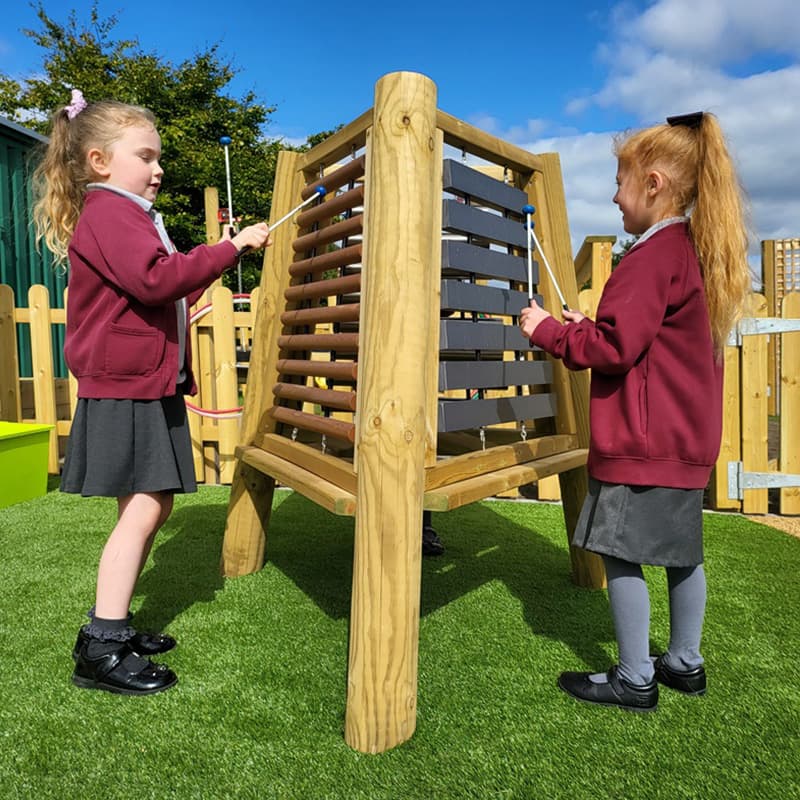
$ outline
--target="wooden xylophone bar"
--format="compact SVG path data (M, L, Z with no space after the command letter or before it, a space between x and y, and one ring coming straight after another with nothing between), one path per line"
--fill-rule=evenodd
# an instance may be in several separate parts
M361 234L363 230L363 214L359 214L295 239L291 246L295 252L302 253L346 238L350 236Z
M361 288L361 277L360 272L342 277L291 286L285 290L284 296L287 301L296 302L306 299L315 299L359 292Z
M316 223L348 210L362 206L364 199L364 188L362 184L333 198L298 215L295 221L299 229L307 228Z
M318 186L322 186L328 193L358 179L364 175L366 160L366 156L363 155L348 162L343 166L333 171L302 189L300 195L303 200L310 198L316 191Z
M330 252L293 262L289 267L289 274L294 278L310 275L314 276L327 271L336 269L361 262L362 254L362 245L359 243Z
M313 325L334 322L353 322L359 319L360 303L351 303L345 305L312 307L283 312L281 316L281 322L290 326Z

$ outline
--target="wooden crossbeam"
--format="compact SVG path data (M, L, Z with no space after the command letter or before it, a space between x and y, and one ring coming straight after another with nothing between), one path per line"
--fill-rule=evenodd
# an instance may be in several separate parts
M548 476L577 468L585 465L589 449L577 449L550 456L460 481L426 492L423 498L423 507L427 510L440 512L452 510L459 507L541 479Z
M246 464L264 474L272 477L282 484L291 488L321 506L338 515L351 516L355 514L355 496L351 493L300 466L254 446L241 446L236 449L236 456Z
M561 434L516 441L508 444L491 447L485 450L477 450L442 460L426 471L425 489L429 491L453 483L511 466L524 464L533 460L577 449L577 437L569 434Z
M357 479L352 463L342 458L321 451L304 443L292 440L276 434L266 434L256 443L264 450L275 456L289 461L354 495L356 491Z

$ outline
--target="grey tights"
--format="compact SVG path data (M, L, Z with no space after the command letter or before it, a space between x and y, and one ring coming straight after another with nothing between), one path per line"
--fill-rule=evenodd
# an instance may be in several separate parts
M654 671L649 649L650 600L641 566L609 556L603 556L607 576L609 601L619 649L619 673L622 678L635 685L645 685L653 679ZM706 600L706 582L703 565L688 567L666 567L670 609L670 643L665 655L667 665L682 671L693 669L703 663L699 650ZM605 675L593 675L591 680L604 681Z

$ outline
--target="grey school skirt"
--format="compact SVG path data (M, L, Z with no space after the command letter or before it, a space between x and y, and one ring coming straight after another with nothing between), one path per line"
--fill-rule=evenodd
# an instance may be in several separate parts
M637 564L682 567L694 566L703 563L703 522L702 518L703 490L609 484L590 478L588 492L579 517L572 543L577 547Z
M90 496L120 497L135 493L174 492L196 492L196 483L186 409L182 394L156 400L79 399L70 432L60 486L62 491Z

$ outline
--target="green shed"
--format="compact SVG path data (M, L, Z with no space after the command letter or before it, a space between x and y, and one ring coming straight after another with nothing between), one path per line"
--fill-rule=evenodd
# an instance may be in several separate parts
M47 141L45 137L0 116L0 283L13 287L16 307L28 307L28 289L35 284L42 284L49 289L51 306L63 308L63 295L66 284L66 272L54 265L53 256L43 244L37 247L32 219L32 204L31 175L38 149ZM18 329L20 375L29 378L32 374L29 333L26 326L20 325ZM64 326L54 326L54 353L61 354L63 349ZM63 360L59 358L62 363L55 365L57 375L63 378L67 375Z

